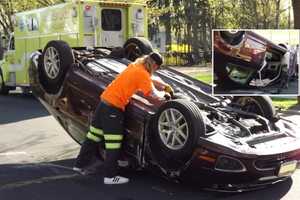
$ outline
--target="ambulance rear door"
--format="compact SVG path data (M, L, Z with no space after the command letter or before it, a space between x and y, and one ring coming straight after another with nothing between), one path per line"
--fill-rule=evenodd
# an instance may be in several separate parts
M123 46L123 45L125 41L125 10L118 8L103 7L100 11L100 30L101 28L100 36L101 46L108 47L114 47Z

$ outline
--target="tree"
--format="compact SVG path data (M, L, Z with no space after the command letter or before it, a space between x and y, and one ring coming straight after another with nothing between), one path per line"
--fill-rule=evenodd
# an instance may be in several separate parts
M299 13L300 9L300 1L298 0L292 0L292 3L294 15L294 28L296 29L300 29L300 11Z
M5 35L9 35L9 33L13 32L13 28L12 17L14 13L13 7L13 3L10 1L2 1L0 5L0 23L1 27L3 30Z
M300 29L300 11L299 13L300 7L300 1L298 0L293 0L292 3L294 15L294 28L296 29ZM298 104L300 104L300 96L298 96Z

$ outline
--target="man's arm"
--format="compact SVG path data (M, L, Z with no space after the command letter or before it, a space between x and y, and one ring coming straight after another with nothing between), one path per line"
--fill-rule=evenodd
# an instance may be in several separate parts
M169 99L169 98L165 91L160 91L157 89L156 88L153 83L152 85L152 89L150 93L149 92L149 96L157 100L162 101L168 99Z
M152 77L152 80L153 84L157 90L162 91L164 91L170 94L171 95L173 95L174 91L172 87L170 85L166 83L161 79L157 77Z

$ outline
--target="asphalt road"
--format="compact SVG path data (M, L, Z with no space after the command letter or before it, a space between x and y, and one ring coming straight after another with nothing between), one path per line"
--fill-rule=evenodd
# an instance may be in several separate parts
M129 184L116 186L106 186L102 184L101 173L93 176L82 176L75 173L70 169L79 150L79 147L47 112L38 101L31 96L16 93L8 96L0 96L0 200L51 200L55 199L70 200L91 200L95 199L110 200L149 200L147 199L166 200L226 199L236 200L241 199L245 200L256 199L279 199L298 200L300 195L300 170L296 171L292 178L285 182L277 184L266 189L238 194L227 194L200 190L197 186L192 188L174 183L169 182L155 175L148 172L137 172L127 171L123 173L132 179ZM286 117L300 124L300 115Z

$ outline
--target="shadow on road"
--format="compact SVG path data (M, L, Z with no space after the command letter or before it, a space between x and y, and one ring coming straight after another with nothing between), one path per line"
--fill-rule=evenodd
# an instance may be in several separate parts
M55 199L73 199L71 200L88 199L119 200L166 200L170 199L175 200L222 199L229 199L236 200L241 199L245 200L256 199L280 199L288 192L291 187L292 183L291 179L285 182L277 184L268 188L261 190L244 193L234 194L211 192L204 191L196 187L190 187L168 181L160 177L144 171L132 171L128 170L121 172L126 176L131 178L130 184L110 186L102 184L102 174L101 169L97 174L84 176L74 173L71 169L74 159L68 159L59 161L46 163L18 164L0 165L0 195L4 200L23 199L50 200Z
M19 121L41 117L49 115L48 113L33 95L29 94L15 93L10 93L9 95L3 96L5 95L0 95L0 124L4 124L11 123Z
M246 193L227 194L228 195L224 194L217 195L222 198L220 199L227 200L242 200L240 199L246 200L263 199L274 200L278 200L280 199L288 193L292 186L293 182L291 178L286 181L279 183L267 188L261 190L245 192Z

